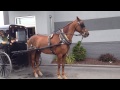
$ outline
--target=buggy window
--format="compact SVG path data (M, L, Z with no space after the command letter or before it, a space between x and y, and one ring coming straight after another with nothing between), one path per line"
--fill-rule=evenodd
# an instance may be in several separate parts
M16 33L16 37L18 41L26 41L26 36L25 29L21 30L23 29L18 29L18 31Z
M25 29L12 29L11 36L11 40L20 41L26 41L26 36Z

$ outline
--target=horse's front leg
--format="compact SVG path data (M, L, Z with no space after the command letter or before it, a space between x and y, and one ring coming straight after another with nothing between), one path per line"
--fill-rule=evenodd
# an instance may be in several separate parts
M60 66L62 59L62 55L60 54L58 55L57 56L58 69L57 73L58 79L62 79L61 75L60 74Z
M62 61L62 77L63 79L67 79L67 76L65 74L64 67L65 67L66 55L64 55Z

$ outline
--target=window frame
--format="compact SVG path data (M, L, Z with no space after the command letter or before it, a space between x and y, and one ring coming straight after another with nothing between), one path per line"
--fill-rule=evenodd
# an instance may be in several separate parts
M22 25L26 27L35 27L36 29L36 20L35 16L25 16L21 17L15 17L15 24L20 25ZM17 19L23 19L24 18L34 18L35 21L32 21L35 23L29 24L22 24L17 22Z

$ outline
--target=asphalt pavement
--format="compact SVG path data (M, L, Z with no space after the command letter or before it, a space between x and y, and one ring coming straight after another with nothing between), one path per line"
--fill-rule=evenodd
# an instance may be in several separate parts
M99 66L87 65L66 65L65 68L66 73L68 77L68 79L120 79L120 66L111 66L113 65L105 66L106 65L102 66L98 65ZM32 69L31 67L23 68L18 70L12 71L12 72L8 78L6 79L57 79L57 75L56 74L57 70L57 66L55 65L44 65L40 66L40 67L43 74L43 76L42 77L34 78L33 74L32 73ZM0 79L3 79L1 76Z

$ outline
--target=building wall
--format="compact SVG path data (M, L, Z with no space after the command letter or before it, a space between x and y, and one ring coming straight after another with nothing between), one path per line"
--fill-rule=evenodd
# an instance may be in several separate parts
M2 11L0 11L0 26L4 25L4 12Z
M9 15L8 11L3 11L4 19L4 25L10 24L9 23Z
M47 21L47 17L46 19L47 15L47 11L9 11L9 22L10 24L14 24L15 22L15 17L29 16L35 16L36 18L36 33L39 34L37 33L42 34L48 34L48 27L47 23L48 25Z
M54 30L54 11L47 11L47 23L48 27L47 25L48 33L48 34L52 33ZM50 20L50 16L51 18L53 20ZM50 23L51 23L51 24L50 25Z
M49 34L54 31L58 30L66 25L70 22L76 19L76 15L77 16L81 19L84 20L86 27L89 31L90 32L90 36L87 38L83 39L83 43L82 44L87 50L87 57L98 58L101 54L108 53L114 54L114 55L120 59L120 37L119 39L120 33L120 24L119 26L120 18L120 11L8 11L9 19L10 20L8 20L10 24L14 24L15 18L16 17L31 15L37 16L36 17L36 33L45 34ZM75 43L76 43L81 40L81 37L78 37L74 36L72 42L73 40L73 44L71 46L71 50ZM50 20L49 16L52 15L53 22L53 26L51 30L50 28ZM43 54L43 58L45 57ZM48 62L47 60L45 63ZM7 17L7 14L6 15Z
M89 19L95 19L102 18L115 17L120 16L120 11L55 11L55 22L68 21L73 21L76 16L78 16L82 19L84 20Z
M58 28L61 28L68 24L70 22L75 20L77 15L80 19L84 20L86 27L89 31L90 32L90 36L87 38L83 39L83 44L82 44L87 50L87 57L89 57L98 58L101 54L108 53L114 54L114 55L120 59L120 37L119 39L120 33L120 24L119 26L120 18L120 11L55 11L55 30L58 30ZM72 43L76 43L81 40L81 37L77 37L75 36L72 41L74 42ZM73 44L71 47L72 47L75 45Z

